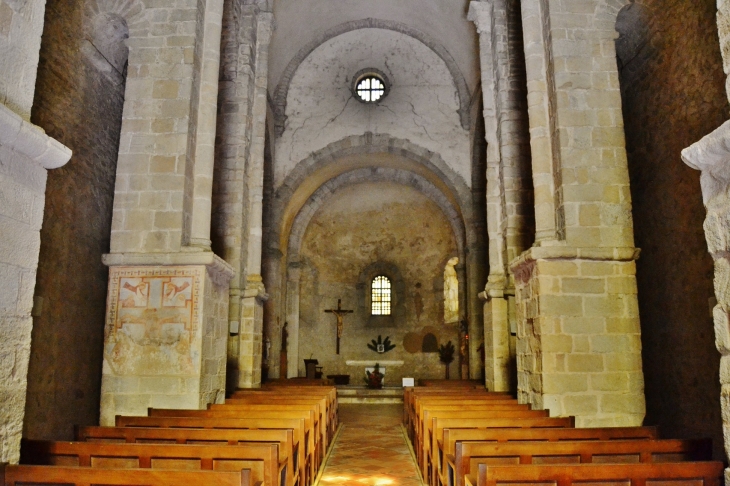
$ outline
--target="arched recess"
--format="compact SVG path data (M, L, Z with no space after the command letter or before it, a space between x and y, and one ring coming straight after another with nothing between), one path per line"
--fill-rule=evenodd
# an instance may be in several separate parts
M281 328L285 322L289 322L289 376L296 376L298 359L293 351L298 350L297 327L299 312L298 290L301 269L298 253L306 228L318 209L339 190L364 182L393 182L409 186L424 195L439 207L449 222L458 245L459 256L463 258L480 243L474 229L472 192L463 179L450 168L440 156L406 140L397 139L386 134L365 133L365 135L348 137L330 145L299 162L271 197L270 216L272 224L265 236L266 265L269 269L265 283L267 291L280 296L278 308L270 308L265 318L267 333L271 338L273 350L281 345Z
M470 189L462 177L449 167L439 154L432 152L406 140L394 138L387 134L374 134L367 131L364 135L347 137L316 152L298 163L275 192L272 203L272 221L279 221L279 226L273 225L267 239L269 248L284 251L288 245L286 241L295 218L312 194L331 179L351 170L367 167L391 167L410 171L423 177L441 191L459 213L466 229L466 244L468 248L477 239L471 230L473 215Z
M468 85L453 56L439 43L427 34L412 28L403 23L381 19L368 18L344 23L330 29L303 46L289 63L283 73L273 93L273 107L275 115L275 131L277 138L284 132L286 120L286 109L289 87L294 76L301 63L320 45L337 36L353 31L363 29L381 29L395 31L413 37L428 47L443 60L452 76L458 94L460 107L459 114L462 128L466 130L470 129L470 119L469 112L471 97Z
M328 181L312 194L307 202L301 209L295 219L288 236L287 258L289 262L298 262L302 240L311 220L318 210L326 203L329 198L344 187L365 182L391 182L413 187L430 199L443 211L452 227L457 243L459 251L459 257L463 259L465 255L466 230L459 211L439 189L422 176L406 170L380 167L382 168L367 168L357 169L343 174Z

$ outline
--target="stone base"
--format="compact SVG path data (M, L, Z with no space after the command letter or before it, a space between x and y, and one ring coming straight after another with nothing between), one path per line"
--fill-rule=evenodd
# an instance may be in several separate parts
M566 258L540 258L528 252L513 265L516 280L518 328L517 358L518 370L518 395L521 403L530 403L537 408L550 410L552 416L575 416L577 427L622 426L637 426L642 424L645 411L640 332L634 263L633 258L620 259Z
M180 265L176 266L114 266L110 268L101 398L101 426L113 425L115 415L147 415L147 407L189 409L203 409L210 403L219 403L224 400L228 320L228 280L206 265Z

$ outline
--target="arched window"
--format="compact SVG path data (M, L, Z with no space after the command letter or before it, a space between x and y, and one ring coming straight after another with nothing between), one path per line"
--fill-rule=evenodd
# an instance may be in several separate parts
M392 295L391 290L391 280L384 276L378 276L373 279L371 287L371 315L391 315L391 299Z

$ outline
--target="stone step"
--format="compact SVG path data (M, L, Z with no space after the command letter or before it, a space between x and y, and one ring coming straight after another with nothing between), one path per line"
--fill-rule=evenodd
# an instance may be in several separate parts
M403 387L384 387L381 389L370 389L364 386L337 386L338 399L338 403L388 404L403 403Z

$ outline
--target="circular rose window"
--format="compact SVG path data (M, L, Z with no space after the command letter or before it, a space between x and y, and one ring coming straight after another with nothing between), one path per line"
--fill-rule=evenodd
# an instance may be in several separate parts
M353 79L353 92L358 100L364 103L376 103L380 101L388 94L390 86L386 76L380 71L373 68L362 70L355 75Z

